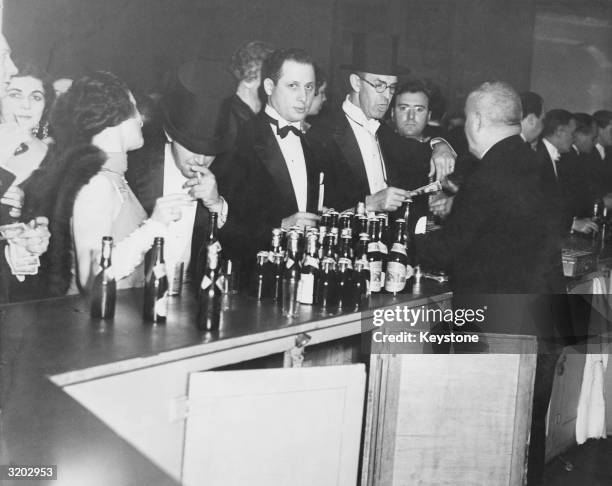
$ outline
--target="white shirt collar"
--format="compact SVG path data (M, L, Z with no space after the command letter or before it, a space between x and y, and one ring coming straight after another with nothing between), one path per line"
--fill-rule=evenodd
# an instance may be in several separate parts
M550 142L545 138L542 139L542 140L551 158L554 162L558 161L560 159L561 155L557 148Z
M603 145L601 143L597 142L595 146L600 155L602 159L605 159L605 149Z
M302 130L302 121L294 122L290 122L286 120L279 114L275 108L268 104L266 104L265 109L265 113L269 116L274 119L278 122L278 127L281 128L285 126L289 125L293 126L299 130Z
M346 115L356 123L362 126L369 132L374 136L380 125L380 121L373 119L368 119L362 109L351 102L348 94L345 100L342 105L342 108Z

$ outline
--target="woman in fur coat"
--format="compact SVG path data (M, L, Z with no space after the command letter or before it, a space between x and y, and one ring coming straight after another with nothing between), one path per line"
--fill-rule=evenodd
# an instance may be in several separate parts
M146 219L146 214L124 178L127 167L127 152L141 147L143 143L141 117L132 94L123 82L110 73L98 72L77 80L67 92L58 99L51 115L51 123L55 133L56 146L47 163L32 176L33 181L27 189L26 209L33 211L48 207L51 233L46 280L48 295L57 295L87 291L98 269L102 236L114 237L112 265L118 288L141 286L144 281L143 257L152 245L155 236L166 236L167 224L181 218L180 207L191 199L185 194L170 195L158 199L150 218Z

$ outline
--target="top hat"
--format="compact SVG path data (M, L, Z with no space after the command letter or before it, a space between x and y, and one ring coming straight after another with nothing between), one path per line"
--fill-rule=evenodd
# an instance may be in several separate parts
M211 80L211 68L201 60L194 60L186 63L179 67L176 72L172 74L161 100L161 110L164 122L164 127L170 137L192 152L207 155L214 155L227 151L229 147L229 140L217 134L215 128L222 100L219 93L214 93L210 86L215 80Z
M410 69L403 66L399 66L397 62L398 56L399 36L395 35L372 33L352 33L352 63L341 65L341 68L353 71L358 71L381 75L392 75L396 76L409 74Z

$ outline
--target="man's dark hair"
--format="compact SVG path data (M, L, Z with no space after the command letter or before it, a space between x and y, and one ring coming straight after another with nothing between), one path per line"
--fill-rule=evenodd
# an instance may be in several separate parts
M612 111L608 110L599 110L592 115L597 124L599 128L603 129L609 125L612 121Z
M265 60L262 67L262 80L269 78L276 84L282 75L282 68L285 61L292 61L303 64L308 64L314 67L315 63L309 53L302 49L296 48L291 48L289 49L278 49L271 53Z
M574 113L573 116L576 122L576 132L586 135L590 134L595 129L594 125L595 121L593 117L585 113Z
M441 89L435 84L427 79L426 83L428 87L429 91L429 107L431 114L431 120L435 120L440 121L446 112L447 106L446 100L443 95Z
M396 98L405 93L423 93L427 97L429 106L432 94L429 85L422 80L418 79L410 79L401 84L395 92L394 99L390 106L395 106Z
M316 63L314 64L315 76L315 96L318 95L319 91L323 84L327 82L327 80L325 74L320 66Z
M533 114L538 118L542 115L543 105L543 98L539 94L529 91L521 92L519 95L521 99L522 109L522 116L524 120L529 114Z
M569 125L570 121L575 118L569 111L561 109L554 109L548 111L545 116L543 122L542 137L553 135L557 129L561 126Z

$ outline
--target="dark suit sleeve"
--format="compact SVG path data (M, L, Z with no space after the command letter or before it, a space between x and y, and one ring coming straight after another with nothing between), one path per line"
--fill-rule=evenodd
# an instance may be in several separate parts
M0 197L4 195L7 190L13 183L16 177L13 173L1 167L0 168Z
M424 236L418 237L416 241L417 255L417 260L426 266L447 269L451 267L453 263L480 234L487 230L486 223L490 217L490 206L496 195L495 188L479 175L474 175L465 185L455 198L453 208L442 229Z

